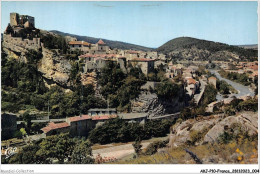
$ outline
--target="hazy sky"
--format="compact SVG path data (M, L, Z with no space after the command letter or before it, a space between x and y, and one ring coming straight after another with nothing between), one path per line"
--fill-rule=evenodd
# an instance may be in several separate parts
M20 14L27 14L35 17L36 28L47 30L57 30L73 34L102 38L121 41L132 43L149 47L157 47L172 39L177 37L186 36L215 41L234 45L249 44L254 44L258 43L257 36L257 1L251 2L246 1L244 2L239 1L235 2L173 2L107 2L51 2L2 2L1 11L1 33L4 30L9 22L11 12L16 12Z

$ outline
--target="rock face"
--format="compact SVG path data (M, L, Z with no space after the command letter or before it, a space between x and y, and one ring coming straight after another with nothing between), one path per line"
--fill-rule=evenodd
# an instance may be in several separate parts
M184 102L180 102L178 97L174 98L170 101L161 101L155 93L146 92L142 92L136 100L131 101L132 111L132 112L137 113L148 113L148 115L151 119L151 117L155 117L163 115L170 113L174 113L179 111L180 109L184 107Z
M43 73L43 76L48 79L52 80L62 85L67 85L67 83L69 79L69 72L70 74L71 65L68 60L67 60L62 57L56 56L54 53L47 49L43 48L42 52L43 56L38 65L38 70Z
M190 136L192 131L202 132L202 130L207 130L201 139L200 144L212 142L216 142L218 139L219 135L224 133L224 130L227 130L231 128L234 123L241 125L241 127L245 130L247 130L249 135L259 134L258 133L258 113L256 112L240 112L240 113L234 116L230 116L223 119L223 115L217 115L209 117L201 118L201 120L198 120L190 119L181 123L176 123L171 129L170 140L169 145L173 147L174 146L178 146L188 142L188 141L192 141Z

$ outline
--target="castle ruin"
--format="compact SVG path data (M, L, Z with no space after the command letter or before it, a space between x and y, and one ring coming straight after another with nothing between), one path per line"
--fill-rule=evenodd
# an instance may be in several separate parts
M34 29L35 25L34 17L26 15L20 15L17 13L10 13L10 23L11 27L19 27L17 26L25 28L32 27L33 27Z

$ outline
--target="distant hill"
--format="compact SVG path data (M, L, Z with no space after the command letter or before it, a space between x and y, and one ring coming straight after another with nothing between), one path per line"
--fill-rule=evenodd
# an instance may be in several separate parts
M233 46L221 43L193 38L189 37L180 37L169 41L158 48L156 50L161 53L168 54L170 57L178 59L195 60L227 60L231 59L238 60L244 60L254 58L258 57L257 56L257 51L253 49L245 49L237 46Z
M151 48L150 48L133 44L117 41L115 41L104 39L101 38L103 41L113 49L113 48L124 49L129 49L136 50L149 51L153 49ZM49 31L63 36L68 36L77 38L77 40L82 41L82 40L93 44L97 43L100 38L97 38L86 36L81 36L73 34L65 33L60 31L54 30Z
M236 46L247 49L253 49L258 50L258 44L251 44L249 45L234 45Z

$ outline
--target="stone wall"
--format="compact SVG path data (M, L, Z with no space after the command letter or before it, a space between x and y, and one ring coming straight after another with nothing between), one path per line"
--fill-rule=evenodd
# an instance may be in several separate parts
M27 52L28 49L32 49L37 51L42 47L42 43L40 42L40 38L33 38L33 40L25 39L20 38L22 37L11 37L11 35L4 34L3 37L3 47L5 47L17 52Z

